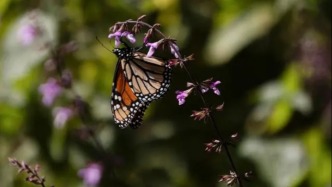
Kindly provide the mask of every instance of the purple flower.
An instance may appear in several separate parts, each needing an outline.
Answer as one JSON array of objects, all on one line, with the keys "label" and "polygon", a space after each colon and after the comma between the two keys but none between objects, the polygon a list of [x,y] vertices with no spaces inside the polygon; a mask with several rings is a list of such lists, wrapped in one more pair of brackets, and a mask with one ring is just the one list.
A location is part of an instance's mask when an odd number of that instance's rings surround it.
[{"label": "purple flower", "polygon": [[215,81],[212,81],[212,78],[208,78],[210,79],[205,80],[200,84],[200,88],[202,93],[206,93],[209,89],[212,89],[216,95],[220,95],[220,92],[218,88],[217,89],[217,84],[218,86],[221,82],[219,80]]},{"label": "purple flower", "polygon": [[56,107],[53,111],[54,121],[54,125],[58,128],[62,128],[67,121],[73,116],[73,110],[71,108],[65,107]]},{"label": "purple flower", "polygon": [[115,39],[115,47],[118,47],[120,45],[121,41],[120,42],[121,34],[123,34],[119,31],[114,32],[116,33],[112,33],[108,35],[109,40],[110,39],[114,37]]},{"label": "purple flower", "polygon": [[206,93],[209,89],[209,87],[207,87],[201,86],[201,91],[202,93]]},{"label": "purple flower", "polygon": [[185,98],[188,97],[188,94],[182,91],[178,91],[176,92],[177,96],[176,97],[179,103],[179,105],[181,105],[185,103]]},{"label": "purple flower", "polygon": [[158,42],[150,43],[146,43],[146,46],[149,47],[150,47],[148,52],[146,56],[149,57],[150,57],[154,54],[156,49],[157,49],[160,44],[159,40]]},{"label": "purple flower", "polygon": [[56,97],[60,95],[63,89],[58,83],[56,79],[52,78],[49,78],[46,83],[43,84],[39,86],[38,91],[39,89],[40,94],[42,94],[42,101],[45,106],[49,106],[52,105],[53,102]]},{"label": "purple flower", "polygon": [[126,32],[117,31],[116,32],[109,34],[108,37],[110,39],[114,37],[115,39],[115,46],[118,47],[121,43],[121,37],[126,37],[131,43],[135,43],[136,41],[136,40],[133,34],[129,32],[125,31]]},{"label": "purple flower", "polygon": [[213,82],[211,82],[210,87],[210,89],[212,89],[216,95],[220,95],[220,91],[219,90],[216,86],[221,83],[218,79],[217,81]]},{"label": "purple flower", "polygon": [[146,56],[149,57],[151,57],[155,52],[155,51],[159,46],[161,44],[164,42],[164,39],[162,39],[156,42],[150,43],[148,43],[144,44],[148,47],[150,47],[148,52]]},{"label": "purple flower", "polygon": [[178,100],[179,105],[181,105],[185,103],[186,96],[187,98],[192,91],[193,89],[193,87],[188,89],[187,90],[181,91],[176,91],[177,96],[176,97],[177,101]]},{"label": "purple flower", "polygon": [[88,165],[84,168],[79,170],[78,174],[82,179],[83,177],[84,184],[88,187],[96,187],[99,183],[102,176],[102,171],[103,169],[101,165],[97,163],[92,163]]},{"label": "purple flower", "polygon": [[18,33],[18,38],[19,38],[22,44],[26,46],[31,44],[35,39],[39,33],[39,29],[36,25],[30,24],[23,24],[19,29],[17,35]]},{"label": "purple flower", "polygon": [[122,35],[123,36],[125,36],[131,43],[135,43],[136,41],[136,39],[132,33],[127,32],[123,32]]},{"label": "purple flower", "polygon": [[179,58],[179,54],[178,56],[179,52],[179,47],[174,43],[170,43],[170,48],[171,52],[174,56],[175,58]]}]

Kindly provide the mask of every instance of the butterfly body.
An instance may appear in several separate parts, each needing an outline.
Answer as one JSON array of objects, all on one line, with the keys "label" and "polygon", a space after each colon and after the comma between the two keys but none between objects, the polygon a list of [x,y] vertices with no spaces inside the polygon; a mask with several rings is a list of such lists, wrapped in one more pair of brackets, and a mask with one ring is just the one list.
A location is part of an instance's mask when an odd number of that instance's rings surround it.
[{"label": "butterfly body", "polygon": [[134,48],[127,47],[123,48],[117,48],[112,51],[118,58],[116,69],[113,81],[113,87],[111,101],[112,112],[116,123],[122,128],[129,126],[136,128],[141,125],[143,115],[148,105],[153,101],[163,96],[168,89],[170,85],[171,69],[167,61],[154,57],[147,57],[146,54],[139,52]]}]

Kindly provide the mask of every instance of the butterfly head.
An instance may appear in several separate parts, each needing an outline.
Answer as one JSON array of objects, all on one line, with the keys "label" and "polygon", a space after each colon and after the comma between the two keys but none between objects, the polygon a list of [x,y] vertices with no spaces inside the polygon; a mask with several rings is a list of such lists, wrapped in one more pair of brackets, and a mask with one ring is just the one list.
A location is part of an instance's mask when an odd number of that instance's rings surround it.
[{"label": "butterfly head", "polygon": [[121,54],[121,50],[118,48],[116,48],[111,51],[118,57],[123,56]]},{"label": "butterfly head", "polygon": [[133,49],[131,48],[128,47],[124,48],[116,48],[111,51],[119,58],[125,58],[131,56]]}]

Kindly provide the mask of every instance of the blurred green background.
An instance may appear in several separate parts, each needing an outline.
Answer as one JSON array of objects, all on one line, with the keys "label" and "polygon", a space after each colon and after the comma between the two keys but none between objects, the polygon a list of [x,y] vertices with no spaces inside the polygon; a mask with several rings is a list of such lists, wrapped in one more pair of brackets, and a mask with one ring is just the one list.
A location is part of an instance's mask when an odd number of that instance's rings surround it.
[{"label": "blurred green background", "polygon": [[[178,106],[175,96],[175,90],[184,90],[188,78],[181,68],[174,68],[171,89],[164,98],[152,104],[146,112],[142,127],[137,130],[121,129],[114,125],[109,105],[109,100],[116,57],[95,40],[96,35],[111,50],[115,42],[107,40],[108,28],[116,22],[148,15],[144,20],[151,24],[160,23],[165,34],[177,40],[183,55],[194,53],[196,59],[187,66],[199,81],[211,77],[220,80],[221,98],[209,93],[205,95],[212,106],[225,102],[224,110],[215,117],[225,138],[236,131],[240,134],[240,141],[231,151],[239,171],[243,173],[252,169],[254,175],[250,182],[245,182],[245,186],[262,187],[331,187],[331,0],[248,0],[244,1],[226,0],[113,0],[88,1],[80,0],[59,1],[47,0],[40,1],[0,0],[0,187],[34,186],[25,182],[24,174],[17,175],[17,169],[9,165],[7,157],[11,157],[41,166],[41,174],[46,177],[47,184],[62,187],[84,186],[82,179],[77,174],[78,170],[85,167],[88,162],[99,162],[101,157],[92,140],[79,138],[75,133],[82,125],[76,116],[70,119],[63,128],[55,128],[52,112],[56,106],[64,106],[70,103],[74,96],[66,91],[51,108],[43,106],[37,89],[47,78],[44,67],[50,53],[49,48],[42,47],[46,42],[52,46],[60,45],[74,40],[79,49],[65,57],[65,63],[73,74],[73,88],[90,106],[95,122],[90,124],[108,153],[112,164],[116,165],[114,171],[116,177],[111,177],[112,171],[106,171],[99,186],[118,187],[134,186],[139,187],[221,187],[227,185],[217,182],[221,174],[229,174],[230,166],[224,152],[220,154],[204,152],[204,144],[216,138],[211,125],[190,118],[191,111],[199,109],[202,105],[197,96],[190,96],[184,106]],[[27,45],[20,41],[20,28],[30,22],[39,26],[42,32]]]}]

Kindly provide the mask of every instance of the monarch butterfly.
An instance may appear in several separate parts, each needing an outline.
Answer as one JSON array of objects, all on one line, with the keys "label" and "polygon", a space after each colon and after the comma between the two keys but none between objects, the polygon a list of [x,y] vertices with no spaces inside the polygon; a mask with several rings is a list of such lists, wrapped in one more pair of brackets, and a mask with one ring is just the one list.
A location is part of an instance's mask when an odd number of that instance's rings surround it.
[{"label": "monarch butterfly", "polygon": [[118,58],[112,86],[111,108],[115,122],[120,128],[124,128],[128,126],[135,128],[140,127],[144,113],[148,105],[153,101],[163,96],[168,89],[170,85],[171,69],[167,61],[154,57],[150,57],[134,48],[128,47],[127,44],[125,48],[117,48],[113,49],[113,52]]}]

